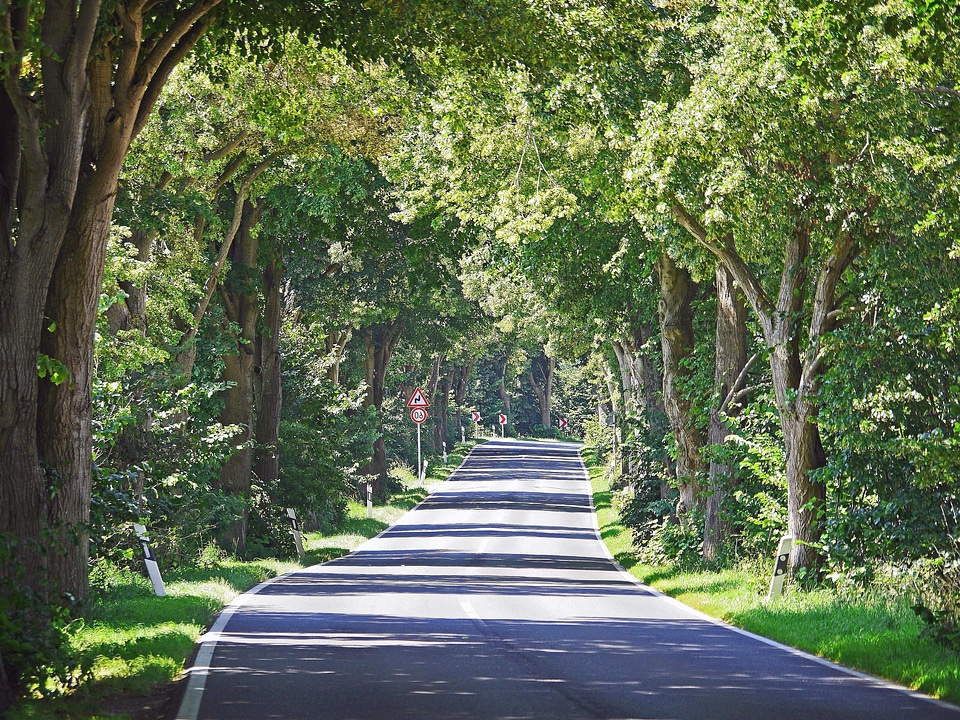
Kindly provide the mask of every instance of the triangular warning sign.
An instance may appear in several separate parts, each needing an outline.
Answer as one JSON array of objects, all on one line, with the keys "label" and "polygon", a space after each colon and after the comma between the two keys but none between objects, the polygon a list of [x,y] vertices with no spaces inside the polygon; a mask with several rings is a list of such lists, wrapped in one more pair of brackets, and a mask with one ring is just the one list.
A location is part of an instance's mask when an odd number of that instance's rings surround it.
[{"label": "triangular warning sign", "polygon": [[419,386],[414,392],[407,403],[407,407],[416,408],[426,408],[430,406]]}]

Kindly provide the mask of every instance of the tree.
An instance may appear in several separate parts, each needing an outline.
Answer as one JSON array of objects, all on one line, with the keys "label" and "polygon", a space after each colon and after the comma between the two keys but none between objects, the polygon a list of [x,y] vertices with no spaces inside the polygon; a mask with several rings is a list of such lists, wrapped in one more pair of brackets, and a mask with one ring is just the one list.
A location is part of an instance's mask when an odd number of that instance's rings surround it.
[{"label": "tree", "polygon": [[[219,0],[201,0],[145,14],[142,2],[120,3],[107,12],[97,0],[66,2],[4,4],[0,20],[3,92],[0,104],[7,145],[3,154],[2,243],[0,258],[0,393],[0,467],[0,534],[19,538],[28,579],[49,575],[55,589],[83,597],[87,588],[87,537],[92,459],[90,404],[93,341],[105,253],[119,172],[132,140],[142,128],[168,76],[207,30]],[[37,378],[37,357],[51,361],[58,372]],[[60,546],[63,550],[45,554],[40,545]],[[54,537],[41,540],[44,526],[53,529]]]},{"label": "tree", "polygon": [[[767,347],[784,438],[788,476],[789,527],[797,542],[792,559],[797,570],[817,571],[823,562],[819,550],[826,492],[819,470],[827,463],[817,419],[817,397],[828,356],[825,341],[844,313],[843,277],[860,255],[887,233],[897,233],[919,204],[926,205],[924,179],[906,158],[920,147],[913,123],[923,124],[923,111],[896,74],[877,73],[874,60],[885,48],[882,34],[870,34],[860,15],[849,17],[821,7],[805,9],[788,20],[779,6],[750,11],[731,4],[708,25],[718,51],[688,66],[692,79],[687,97],[674,105],[664,104],[652,108],[644,123],[650,131],[636,156],[647,160],[635,177],[652,190],[654,202],[665,201],[676,221],[734,277],[759,321]],[[778,274],[769,273],[769,257],[783,258]]]}]

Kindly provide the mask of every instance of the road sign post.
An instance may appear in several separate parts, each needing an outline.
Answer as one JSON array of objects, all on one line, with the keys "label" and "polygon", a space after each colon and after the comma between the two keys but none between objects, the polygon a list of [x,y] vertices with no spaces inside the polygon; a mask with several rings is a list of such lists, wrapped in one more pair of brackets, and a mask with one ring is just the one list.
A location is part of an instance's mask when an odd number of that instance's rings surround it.
[{"label": "road sign post", "polygon": [[406,404],[411,410],[410,416],[412,420],[417,426],[417,442],[418,458],[417,463],[418,473],[421,469],[422,465],[421,425],[427,418],[426,408],[430,406],[421,389],[417,387]]},{"label": "road sign post", "polygon": [[372,518],[372,508],[373,504],[372,500],[373,496],[373,487],[372,482],[366,482],[366,502],[367,518]]}]

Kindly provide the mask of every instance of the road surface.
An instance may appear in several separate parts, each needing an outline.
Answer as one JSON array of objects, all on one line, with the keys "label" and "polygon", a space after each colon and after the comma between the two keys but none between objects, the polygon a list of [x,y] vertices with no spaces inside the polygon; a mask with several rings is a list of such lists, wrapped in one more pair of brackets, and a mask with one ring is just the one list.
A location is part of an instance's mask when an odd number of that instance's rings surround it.
[{"label": "road surface", "polygon": [[478,446],[460,469],[412,513],[349,556],[282,577],[238,598],[202,640],[176,717],[186,720],[304,718],[329,720],[601,718],[702,719],[960,719],[957,709],[846,671],[714,622],[635,582],[612,562],[599,538],[586,475],[575,445],[501,440]]}]

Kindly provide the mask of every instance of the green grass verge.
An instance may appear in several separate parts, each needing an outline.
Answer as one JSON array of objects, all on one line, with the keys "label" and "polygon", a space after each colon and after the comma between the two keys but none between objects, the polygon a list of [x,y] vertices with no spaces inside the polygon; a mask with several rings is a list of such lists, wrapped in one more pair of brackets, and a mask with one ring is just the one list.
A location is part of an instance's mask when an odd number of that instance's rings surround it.
[{"label": "green grass verge", "polygon": [[157,599],[147,578],[132,572],[113,572],[105,579],[105,590],[86,617],[72,623],[69,640],[76,655],[88,670],[72,691],[56,699],[30,699],[7,713],[7,720],[151,720],[164,717],[174,688],[198,639],[223,607],[242,592],[270,578],[346,554],[384,530],[421,501],[460,464],[470,448],[458,445],[449,455],[446,467],[439,459],[432,459],[427,478],[421,486],[411,474],[409,488],[393,496],[386,504],[374,506],[371,517],[367,517],[365,504],[350,502],[348,516],[336,535],[305,534],[305,558],[300,562],[267,559],[252,561],[223,560],[212,567],[163,573],[168,596]]},{"label": "green grass verge", "polygon": [[742,567],[710,571],[686,571],[673,567],[656,567],[638,564],[630,533],[621,523],[612,502],[613,496],[603,467],[598,466],[588,447],[583,453],[590,473],[601,535],[617,562],[641,581],[702,612],[738,627],[844,665],[897,683],[949,702],[960,703],[960,656],[922,635],[923,627],[906,597],[893,597],[878,590],[867,590],[854,595],[845,595],[829,589],[806,592],[790,587],[782,598],[770,603],[765,601],[773,557],[768,568]]}]

